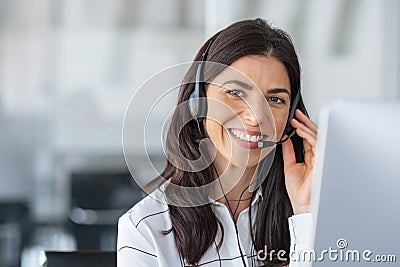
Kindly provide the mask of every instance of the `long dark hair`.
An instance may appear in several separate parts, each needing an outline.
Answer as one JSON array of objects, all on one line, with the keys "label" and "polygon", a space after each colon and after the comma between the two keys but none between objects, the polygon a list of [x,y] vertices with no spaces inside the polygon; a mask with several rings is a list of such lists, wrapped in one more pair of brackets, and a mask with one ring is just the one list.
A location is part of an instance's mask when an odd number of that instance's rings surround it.
[{"label": "long dark hair", "polygon": [[[206,49],[210,45],[206,60],[228,65],[241,57],[248,55],[262,55],[276,58],[285,66],[290,81],[292,102],[295,95],[300,89],[300,67],[297,56],[290,37],[284,31],[272,27],[262,19],[255,19],[236,22],[213,36],[203,45],[195,57],[195,61],[186,74],[184,81],[193,81],[198,62]],[[251,222],[251,206],[249,213],[252,240],[256,251],[264,250],[265,244],[269,250],[284,250],[289,252],[290,242],[288,219],[294,213],[286,190],[281,145],[277,145],[271,168],[261,185],[263,198],[258,207],[255,222]],[[211,204],[207,204],[194,207],[182,207],[169,204],[169,213],[173,228],[162,232],[166,234],[173,233],[176,246],[180,254],[189,264],[196,265],[210,246],[221,247],[225,230],[214,213]],[[196,120],[190,120],[188,112],[184,113],[176,111],[173,115],[167,134],[167,147],[170,139],[179,136],[178,143],[179,149],[183,156],[190,160],[194,160],[200,158],[199,143],[204,137],[204,129],[202,125],[199,130]],[[167,160],[166,166],[160,176],[174,184],[186,187],[197,187],[211,183],[216,177],[215,169],[212,164],[203,170],[196,172],[185,171],[177,166],[179,159],[173,164]],[[194,89],[194,82],[184,82],[179,90],[178,105],[187,101]],[[304,154],[302,139],[296,134],[290,138],[293,143],[297,161],[302,163]],[[168,186],[165,191],[168,198],[194,199],[194,196],[187,195],[183,192],[168,191]],[[289,264],[274,258],[266,257],[265,266],[275,266]],[[298,108],[307,114],[302,98],[300,97]],[[219,228],[221,232],[221,240],[214,242]],[[182,122],[189,120],[183,127],[178,127]],[[196,198],[205,198],[207,195],[200,195]],[[207,159],[207,155],[203,155]]]}]

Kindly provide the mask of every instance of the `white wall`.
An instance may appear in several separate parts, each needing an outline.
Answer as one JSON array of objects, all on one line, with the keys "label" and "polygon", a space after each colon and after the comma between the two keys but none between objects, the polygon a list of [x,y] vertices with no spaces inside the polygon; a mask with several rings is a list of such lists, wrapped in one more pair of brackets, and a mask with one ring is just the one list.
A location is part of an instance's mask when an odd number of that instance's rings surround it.
[{"label": "white wall", "polygon": [[361,0],[357,1],[347,0],[328,1],[314,0],[300,1],[296,0],[266,1],[224,0],[220,1],[207,0],[205,18],[207,36],[237,20],[258,17],[266,18],[274,25],[287,30],[292,37],[300,58],[303,69],[303,90],[306,103],[313,119],[317,119],[321,106],[335,99],[399,99],[399,87],[400,11],[400,3],[396,0],[381,1],[377,0]]}]

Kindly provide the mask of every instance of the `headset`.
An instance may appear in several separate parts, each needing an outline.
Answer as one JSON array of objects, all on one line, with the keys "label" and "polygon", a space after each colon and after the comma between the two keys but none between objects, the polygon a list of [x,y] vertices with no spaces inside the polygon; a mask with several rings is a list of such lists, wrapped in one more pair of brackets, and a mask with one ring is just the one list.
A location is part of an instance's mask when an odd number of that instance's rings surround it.
[{"label": "headset", "polygon": [[[206,92],[204,78],[204,65],[210,48],[213,42],[210,42],[206,49],[201,56],[199,64],[196,71],[195,82],[195,89],[191,94],[188,101],[190,113],[193,119],[195,119],[199,129],[199,132],[201,132],[200,124],[202,120],[206,115],[207,111],[207,102],[203,100],[206,96]],[[288,119],[283,135],[279,141],[262,141],[258,142],[259,149],[273,146],[278,144],[282,144],[290,138],[295,134],[295,130],[292,126],[290,122],[295,116],[295,111],[298,105],[301,95],[299,89],[293,100],[289,114]],[[285,134],[287,137],[283,139],[282,138]],[[201,102],[200,98],[204,98]]]}]

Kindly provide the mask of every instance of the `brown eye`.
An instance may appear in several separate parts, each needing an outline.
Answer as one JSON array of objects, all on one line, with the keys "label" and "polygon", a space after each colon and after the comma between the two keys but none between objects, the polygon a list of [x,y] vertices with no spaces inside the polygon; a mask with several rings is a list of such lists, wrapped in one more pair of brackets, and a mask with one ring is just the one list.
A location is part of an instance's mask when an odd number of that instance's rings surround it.
[{"label": "brown eye", "polygon": [[271,96],[273,97],[269,97],[268,100],[268,101],[272,101],[273,103],[280,104],[285,104],[286,102],[283,98],[275,96]]},{"label": "brown eye", "polygon": [[242,98],[243,96],[244,98],[244,92],[240,90],[236,89],[231,89],[233,90],[227,90],[226,93],[233,96]]}]

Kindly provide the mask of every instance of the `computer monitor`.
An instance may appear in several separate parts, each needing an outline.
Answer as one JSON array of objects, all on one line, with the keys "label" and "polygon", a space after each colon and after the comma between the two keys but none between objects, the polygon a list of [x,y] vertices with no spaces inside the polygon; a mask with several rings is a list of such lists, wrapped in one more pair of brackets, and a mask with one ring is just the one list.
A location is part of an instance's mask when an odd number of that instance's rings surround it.
[{"label": "computer monitor", "polygon": [[312,211],[315,228],[314,251],[316,259],[312,261],[314,266],[398,266],[400,259],[400,146],[399,138],[400,134],[400,102],[376,102],[337,102],[322,110],[319,122],[319,137],[315,162],[315,167],[313,180]]}]

